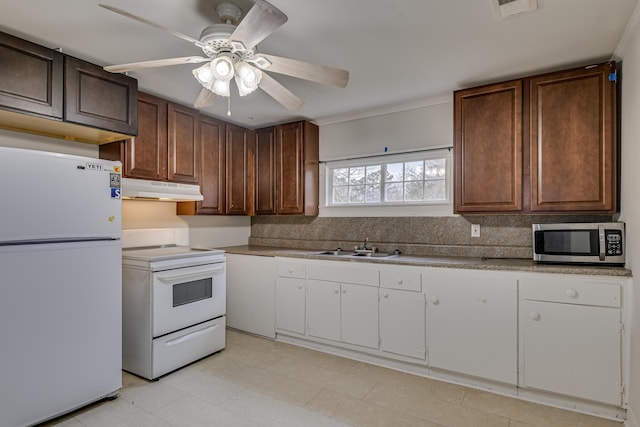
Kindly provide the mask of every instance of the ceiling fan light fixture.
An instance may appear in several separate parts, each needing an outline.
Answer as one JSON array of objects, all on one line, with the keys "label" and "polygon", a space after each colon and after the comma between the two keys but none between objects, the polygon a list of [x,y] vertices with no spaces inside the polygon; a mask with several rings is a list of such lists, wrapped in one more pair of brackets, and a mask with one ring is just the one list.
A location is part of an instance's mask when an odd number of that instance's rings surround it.
[{"label": "ceiling fan light fixture", "polygon": [[197,81],[205,88],[210,89],[213,81],[213,74],[209,63],[204,65],[193,70],[192,72]]},{"label": "ceiling fan light fixture", "polygon": [[227,80],[214,80],[212,85],[211,86],[210,90],[214,93],[220,96],[229,97],[230,95],[230,82]]},{"label": "ceiling fan light fixture", "polygon": [[211,61],[210,65],[211,73],[215,79],[220,80],[229,81],[234,75],[234,67],[232,59],[227,56],[219,56]]},{"label": "ceiling fan light fixture", "polygon": [[262,77],[262,71],[243,61],[239,61],[236,65],[236,73],[235,80],[240,96],[245,96],[253,92],[257,89]]}]

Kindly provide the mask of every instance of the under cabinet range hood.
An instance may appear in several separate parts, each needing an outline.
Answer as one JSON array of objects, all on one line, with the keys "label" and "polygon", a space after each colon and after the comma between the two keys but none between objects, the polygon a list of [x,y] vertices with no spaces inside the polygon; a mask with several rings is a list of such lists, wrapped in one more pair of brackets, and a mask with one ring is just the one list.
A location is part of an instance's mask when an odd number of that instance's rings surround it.
[{"label": "under cabinet range hood", "polygon": [[122,199],[148,200],[167,201],[202,201],[203,197],[200,191],[199,185],[144,180],[140,179],[122,178]]}]

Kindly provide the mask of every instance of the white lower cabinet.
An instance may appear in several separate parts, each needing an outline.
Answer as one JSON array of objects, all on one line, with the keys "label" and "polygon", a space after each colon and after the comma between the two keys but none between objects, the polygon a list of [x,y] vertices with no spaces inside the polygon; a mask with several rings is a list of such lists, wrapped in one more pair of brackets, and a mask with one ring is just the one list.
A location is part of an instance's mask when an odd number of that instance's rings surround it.
[{"label": "white lower cabinet", "polygon": [[341,284],[341,338],[343,342],[371,348],[378,348],[379,343],[378,322],[378,288],[376,287],[353,284]]},{"label": "white lower cabinet", "polygon": [[244,331],[268,337],[275,338],[275,262],[273,257],[268,257],[234,254],[226,254],[227,282],[227,326]]},{"label": "white lower cabinet", "polygon": [[521,323],[520,327],[521,375],[521,386],[547,391],[618,406],[622,404],[622,377],[621,356],[622,336],[621,287],[618,283],[591,279],[579,279],[568,277],[554,277],[548,278],[539,276],[521,281]]},{"label": "white lower cabinet", "polygon": [[426,329],[425,316],[426,310],[425,297],[422,292],[415,292],[380,288],[380,347],[382,351],[410,357],[424,361],[426,356]]},{"label": "white lower cabinet", "polygon": [[305,334],[306,306],[306,296],[305,265],[303,261],[296,260],[292,260],[285,258],[275,258],[277,274],[275,288],[275,316],[276,330],[288,331],[299,334]]},{"label": "white lower cabinet", "polygon": [[336,341],[341,341],[341,323],[340,294],[340,283],[308,279],[307,282],[307,310],[306,315],[307,327],[307,331],[310,336]]},{"label": "white lower cabinet", "polygon": [[423,273],[423,282],[426,286],[428,302],[427,313],[428,337],[428,362],[430,367],[446,370],[510,384],[517,384],[517,279],[513,274],[472,270],[455,270],[443,268],[431,268]]}]

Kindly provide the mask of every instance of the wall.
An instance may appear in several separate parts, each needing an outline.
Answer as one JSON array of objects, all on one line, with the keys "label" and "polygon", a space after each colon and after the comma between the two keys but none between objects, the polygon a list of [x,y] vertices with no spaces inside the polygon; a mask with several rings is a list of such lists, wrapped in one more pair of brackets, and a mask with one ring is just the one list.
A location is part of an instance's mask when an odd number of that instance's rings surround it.
[{"label": "wall", "polygon": [[[246,244],[250,233],[250,219],[246,217],[217,217],[213,216],[193,217],[176,215],[176,204],[171,202],[130,201],[125,200],[123,204],[123,229],[128,230],[135,229],[158,228],[175,229],[180,237],[180,244],[205,247],[220,247]],[[0,129],[0,146],[12,147],[54,152],[98,158],[98,145],[81,143],[36,135],[27,134]]]},{"label": "wall", "polygon": [[[626,222],[626,231],[627,267],[631,269],[640,269],[640,188],[638,184],[640,180],[640,169],[637,164],[640,159],[640,122],[638,118],[640,114],[640,32],[636,31],[629,36],[629,41],[624,52],[621,83],[621,139],[621,211],[620,220]],[[626,304],[632,305],[632,322],[627,329],[631,336],[630,380],[629,389],[629,406],[627,426],[632,427],[640,427],[640,316],[638,312],[640,305],[640,293],[635,289],[640,283],[636,273],[631,288],[633,294],[627,299]]]}]

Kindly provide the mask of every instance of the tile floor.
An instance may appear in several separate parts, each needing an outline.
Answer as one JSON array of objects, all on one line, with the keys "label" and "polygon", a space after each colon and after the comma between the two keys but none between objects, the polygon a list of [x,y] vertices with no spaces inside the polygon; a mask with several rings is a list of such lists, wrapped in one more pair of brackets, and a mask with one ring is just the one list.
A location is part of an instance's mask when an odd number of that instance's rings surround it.
[{"label": "tile floor", "polygon": [[62,427],[117,427],[214,426],[237,427],[270,426],[394,426],[541,427],[622,427],[620,423],[539,405],[394,371],[229,330],[225,350],[152,382],[123,372],[123,388],[117,400],[97,403],[44,425]]}]

